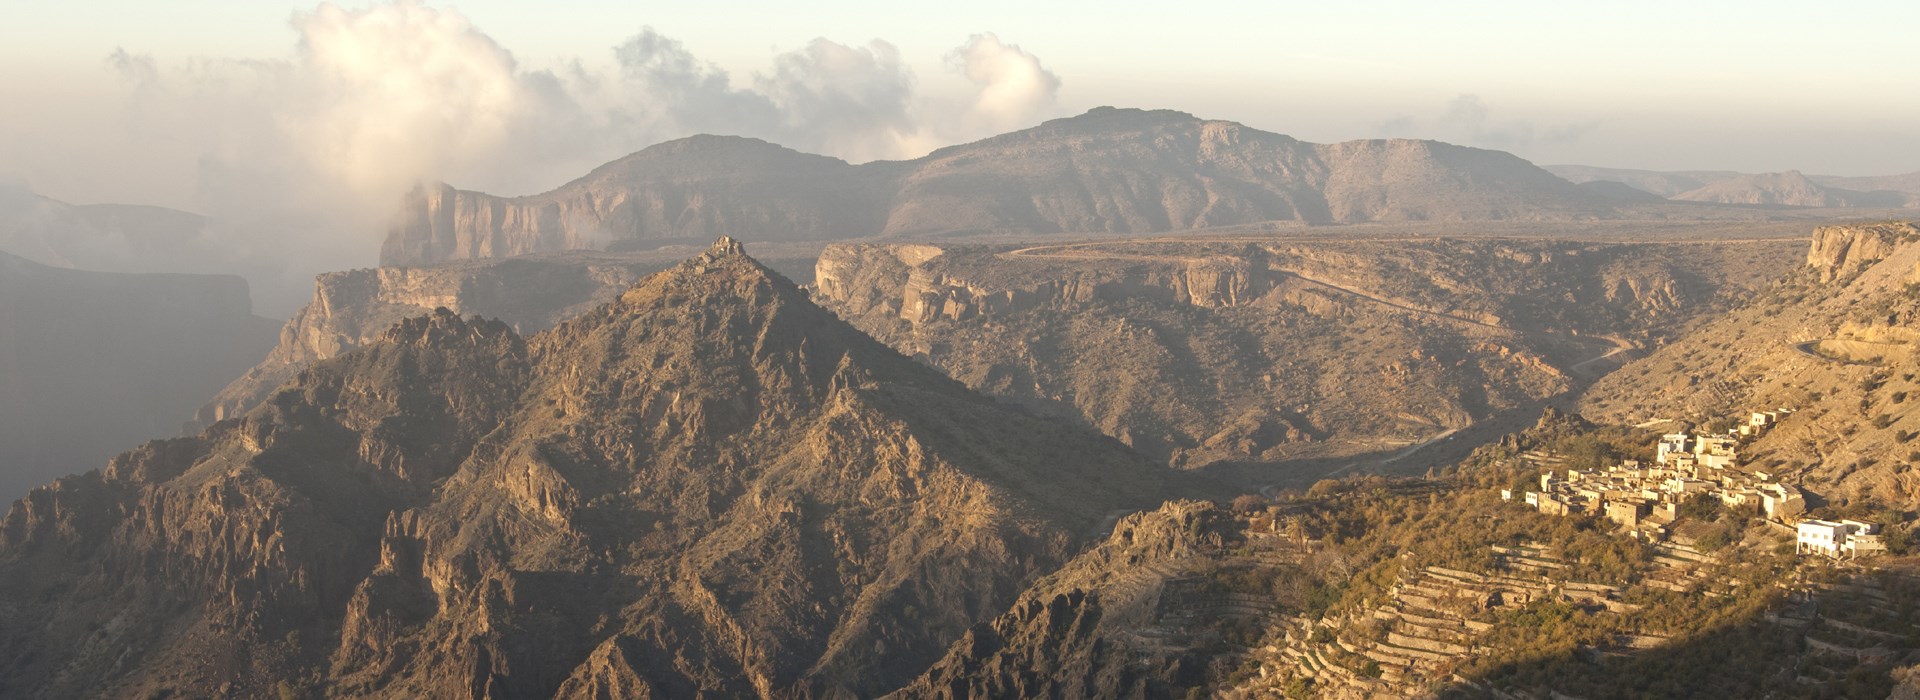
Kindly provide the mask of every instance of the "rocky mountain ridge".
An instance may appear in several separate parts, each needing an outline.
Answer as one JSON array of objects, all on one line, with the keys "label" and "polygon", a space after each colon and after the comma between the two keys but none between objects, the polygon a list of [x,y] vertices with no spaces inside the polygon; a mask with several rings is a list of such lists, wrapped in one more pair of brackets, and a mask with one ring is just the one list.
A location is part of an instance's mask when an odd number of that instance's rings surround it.
[{"label": "rocky mountain ridge", "polygon": [[772,240],[815,240],[982,231],[1123,233],[1180,230],[1275,220],[1330,223],[1386,220],[1575,219],[1608,215],[1615,202],[1568,183],[1510,154],[1427,141],[1376,140],[1317,145],[1223,121],[1203,120],[1181,112],[1099,108],[1082,115],[964,145],[943,148],[916,160],[853,165],[745,138],[700,136],[650,147],[545,194],[508,198],[438,186],[420,188],[408,197],[382,250],[382,265],[414,265],[436,261],[579,249],[617,250],[722,234]]},{"label": "rocky mountain ridge", "polygon": [[194,425],[202,427],[246,413],[306,367],[378,340],[397,322],[444,307],[458,314],[478,314],[502,320],[522,334],[544,330],[610,300],[648,273],[665,268],[666,262],[612,258],[544,258],[538,257],[411,268],[375,268],[326,273],[316,278],[314,299],[282,327],[278,342],[257,365],[232,380],[195,414]]},{"label": "rocky mountain ridge", "polygon": [[869,339],[809,302],[799,289],[724,240],[707,253],[642,281],[585,315],[524,339],[502,322],[464,319],[444,310],[401,322],[372,344],[310,366],[254,410],[189,438],[151,443],[95,471],[35,490],[0,522],[0,653],[0,693],[11,695],[166,695],[256,697],[267,693],[460,697],[739,696],[798,697],[878,694],[904,685],[974,624],[1001,613],[1029,581],[1057,567],[1112,510],[1142,507],[1173,488],[1162,471],[1107,438],[1037,418],[980,396]]}]

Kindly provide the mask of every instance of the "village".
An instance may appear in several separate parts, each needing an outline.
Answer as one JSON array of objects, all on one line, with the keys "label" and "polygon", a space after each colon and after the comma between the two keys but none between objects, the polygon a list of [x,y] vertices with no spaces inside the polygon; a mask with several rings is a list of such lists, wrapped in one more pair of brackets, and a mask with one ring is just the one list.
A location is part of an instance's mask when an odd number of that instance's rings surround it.
[{"label": "village", "polygon": [[1504,500],[1516,499],[1548,515],[1588,514],[1605,517],[1633,537],[1649,542],[1662,542],[1683,534],[1676,531],[1687,503],[1709,497],[1725,507],[1752,511],[1773,526],[1794,532],[1796,553],[1846,559],[1876,555],[1886,552],[1878,524],[1853,520],[1830,521],[1803,517],[1808,509],[1806,495],[1799,487],[1776,480],[1774,473],[1744,467],[1739,450],[1741,443],[1764,433],[1794,411],[1783,408],[1752,412],[1746,422],[1722,434],[1683,432],[1664,435],[1658,444],[1652,465],[1629,459],[1603,469],[1550,469],[1539,476],[1538,490],[1518,493],[1506,488],[1500,492]]}]

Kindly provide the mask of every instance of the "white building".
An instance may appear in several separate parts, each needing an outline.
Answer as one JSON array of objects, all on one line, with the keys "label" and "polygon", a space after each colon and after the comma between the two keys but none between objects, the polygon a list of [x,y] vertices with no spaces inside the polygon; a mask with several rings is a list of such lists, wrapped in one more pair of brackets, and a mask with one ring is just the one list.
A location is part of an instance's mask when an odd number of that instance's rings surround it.
[{"label": "white building", "polygon": [[1669,463],[1669,455],[1690,453],[1692,437],[1689,433],[1675,433],[1664,435],[1658,445],[1656,455],[1656,462],[1663,465]]},{"label": "white building", "polygon": [[1799,523],[1796,529],[1796,552],[1800,554],[1820,554],[1835,558],[1839,557],[1847,535],[1848,527],[1840,523],[1820,520],[1807,520]]},{"label": "white building", "polygon": [[1851,520],[1836,522],[1820,520],[1807,520],[1799,523],[1796,529],[1796,551],[1801,554],[1819,554],[1834,558],[1868,556],[1886,552],[1877,524]]}]

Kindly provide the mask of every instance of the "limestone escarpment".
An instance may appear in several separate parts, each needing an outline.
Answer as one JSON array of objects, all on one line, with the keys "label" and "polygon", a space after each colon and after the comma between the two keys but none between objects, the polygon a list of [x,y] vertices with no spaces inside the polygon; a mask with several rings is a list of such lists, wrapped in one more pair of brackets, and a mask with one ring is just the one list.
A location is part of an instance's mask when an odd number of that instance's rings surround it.
[{"label": "limestone escarpment", "polygon": [[586,177],[544,194],[509,199],[437,185],[410,194],[382,249],[383,265],[414,265],[438,261],[588,248],[612,250],[722,234],[769,240],[809,240],[982,231],[1059,232],[1132,232],[1175,231],[1263,221],[1344,222],[1374,221],[1592,218],[1612,212],[1613,201],[1590,194],[1510,154],[1427,141],[1377,140],[1324,145],[1176,112],[1101,108],[1073,118],[934,152],[916,160],[855,165],[750,139],[701,136],[656,146],[601,167]]},{"label": "limestone escarpment", "polygon": [[1117,241],[1027,247],[834,244],[822,254],[815,273],[816,296],[854,324],[979,389],[1085,423],[1176,466],[1196,467],[1220,461],[1272,461],[1413,442],[1564,391],[1600,356],[1629,343],[1651,343],[1712,309],[1723,308],[1791,266],[1794,243],[1620,245],[1534,241],[1299,241],[1240,239],[1214,242]]},{"label": "limestone escarpment", "polygon": [[35,491],[0,523],[0,591],[21,604],[0,608],[0,653],[27,660],[0,671],[7,694],[263,694],[320,689],[347,696],[519,697],[624,692],[776,696],[875,695],[902,686],[972,625],[1002,612],[1028,581],[1058,566],[1109,510],[1140,506],[1168,488],[1164,473],[1103,436],[1040,419],[981,397],[842,324],[789,283],[724,242],[706,254],[643,281],[587,314],[524,340],[503,323],[464,319],[445,311],[403,322],[369,345],[311,366],[243,417],[217,423],[196,438],[150,445],[97,472]]},{"label": "limestone escarpment", "polygon": [[1920,228],[1909,222],[1887,222],[1875,224],[1824,226],[1814,229],[1812,244],[1807,253],[1806,264],[1817,272],[1822,282],[1830,282],[1886,258],[1899,245],[1920,241]]},{"label": "limestone escarpment", "polygon": [[33,485],[104,463],[109,456],[149,439],[173,435],[206,395],[263,355],[272,342],[274,322],[252,315],[247,282],[232,276],[103,273],[47,267],[0,252],[0,498],[16,498]]}]

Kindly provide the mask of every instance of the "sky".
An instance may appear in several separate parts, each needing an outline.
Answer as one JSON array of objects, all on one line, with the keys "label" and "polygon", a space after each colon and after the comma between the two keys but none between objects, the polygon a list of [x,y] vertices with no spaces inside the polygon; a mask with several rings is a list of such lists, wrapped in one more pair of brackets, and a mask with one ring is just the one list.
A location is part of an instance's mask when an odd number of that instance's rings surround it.
[{"label": "sky", "polygon": [[0,184],[68,201],[154,204],[192,210],[289,239],[349,240],[356,246],[309,246],[330,265],[368,264],[383,219],[407,186],[432,179],[506,195],[549,190],[601,163],[660,141],[701,132],[744,134],[855,161],[902,158],[1106,105],[1176,109],[1319,142],[1410,136],[1506,150],[1542,164],[1863,175],[1920,171],[1920,2],[1626,1],[1609,3],[1457,2],[1009,2],[609,2],[598,0],[314,3],[265,0],[7,0],[0,8]]}]

